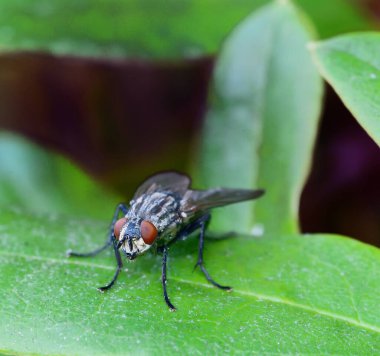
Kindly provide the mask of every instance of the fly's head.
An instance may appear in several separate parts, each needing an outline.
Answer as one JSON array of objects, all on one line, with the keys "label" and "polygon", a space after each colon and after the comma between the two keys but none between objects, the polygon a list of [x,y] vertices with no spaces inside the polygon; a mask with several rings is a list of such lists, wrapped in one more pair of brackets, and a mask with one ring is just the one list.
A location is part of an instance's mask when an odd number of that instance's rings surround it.
[{"label": "fly's head", "polygon": [[132,219],[122,218],[117,221],[114,226],[114,234],[117,241],[118,247],[122,249],[126,256],[130,260],[134,260],[138,256],[144,254],[152,245],[156,239],[158,234],[157,228],[149,221],[145,220]]}]

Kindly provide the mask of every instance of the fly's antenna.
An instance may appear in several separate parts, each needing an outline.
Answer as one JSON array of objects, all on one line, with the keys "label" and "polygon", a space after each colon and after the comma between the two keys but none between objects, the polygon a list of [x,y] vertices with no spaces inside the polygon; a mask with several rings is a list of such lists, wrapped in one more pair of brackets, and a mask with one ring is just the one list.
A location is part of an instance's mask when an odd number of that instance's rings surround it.
[{"label": "fly's antenna", "polygon": [[133,250],[132,237],[130,236],[128,236],[127,241],[128,241],[128,245],[131,252]]}]

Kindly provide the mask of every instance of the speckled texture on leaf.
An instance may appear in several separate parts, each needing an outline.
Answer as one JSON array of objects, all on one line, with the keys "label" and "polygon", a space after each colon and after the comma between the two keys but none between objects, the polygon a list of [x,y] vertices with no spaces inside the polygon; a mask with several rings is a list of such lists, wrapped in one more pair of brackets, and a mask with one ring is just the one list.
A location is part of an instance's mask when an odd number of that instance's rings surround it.
[{"label": "speckled texture on leaf", "polygon": [[377,249],[346,238],[328,235],[301,236],[291,235],[278,239],[237,237],[216,241],[206,240],[205,261],[210,273],[219,281],[234,286],[233,292],[229,293],[210,287],[199,270],[193,272],[197,251],[197,241],[193,237],[170,248],[168,289],[173,302],[178,308],[178,312],[170,313],[163,300],[160,280],[161,256],[146,255],[131,263],[125,263],[125,268],[114,288],[103,295],[95,289],[110,280],[116,264],[110,251],[95,258],[83,259],[67,259],[64,252],[69,248],[86,251],[98,246],[104,241],[107,224],[90,220],[70,220],[57,216],[32,216],[20,211],[2,209],[0,217],[0,317],[0,351],[7,353],[27,353],[43,355],[74,354],[114,354],[137,353],[161,354],[175,351],[187,354],[202,354],[206,348],[212,354],[231,352],[257,353],[350,354],[363,355],[380,353],[380,318],[379,303],[380,253]]}]

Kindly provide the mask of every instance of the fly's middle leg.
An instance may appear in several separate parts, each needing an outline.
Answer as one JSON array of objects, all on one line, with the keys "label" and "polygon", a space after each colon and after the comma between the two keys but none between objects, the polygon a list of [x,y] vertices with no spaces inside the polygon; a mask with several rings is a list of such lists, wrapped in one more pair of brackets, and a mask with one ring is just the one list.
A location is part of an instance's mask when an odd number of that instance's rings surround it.
[{"label": "fly's middle leg", "polygon": [[163,246],[162,249],[163,254],[162,267],[162,282],[164,298],[166,303],[170,310],[171,311],[176,311],[176,309],[174,305],[171,302],[168,296],[167,291],[167,277],[166,279],[167,264],[168,248],[167,246]]}]

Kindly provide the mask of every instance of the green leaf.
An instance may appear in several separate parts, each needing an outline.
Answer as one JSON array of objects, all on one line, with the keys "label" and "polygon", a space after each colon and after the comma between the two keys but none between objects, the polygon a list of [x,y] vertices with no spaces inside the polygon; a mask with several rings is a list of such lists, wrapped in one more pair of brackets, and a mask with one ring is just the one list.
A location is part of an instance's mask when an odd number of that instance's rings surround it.
[{"label": "green leaf", "polygon": [[276,2],[254,14],[239,25],[226,41],[217,64],[212,95],[212,106],[207,116],[198,175],[199,180],[205,187],[224,186],[253,188],[257,187],[267,189],[266,195],[257,203],[247,203],[225,208],[215,214],[213,227],[224,230],[267,232],[296,232],[297,228],[299,196],[308,172],[321,104],[322,90],[322,82],[306,48],[307,43],[311,37],[309,29],[310,25],[289,2]]},{"label": "green leaf", "polygon": [[355,33],[338,37],[322,42],[311,44],[311,49],[321,74],[335,90],[352,113],[367,132],[379,146],[380,144],[380,33]]},{"label": "green leaf", "polygon": [[163,300],[160,279],[161,257],[152,255],[143,256],[134,263],[126,264],[127,270],[122,272],[115,287],[103,295],[94,288],[107,283],[113,275],[115,262],[111,252],[89,259],[65,258],[65,251],[69,248],[86,252],[102,244],[109,227],[102,222],[66,218],[58,215],[34,216],[21,210],[3,209],[0,218],[1,235],[0,244],[0,352],[8,354],[126,354],[133,353],[166,354],[178,351],[183,354],[209,353],[280,354],[341,354],[372,355],[380,353],[380,253],[377,249],[349,239],[331,235],[283,236],[279,239],[238,237],[217,241],[206,241],[205,258],[207,268],[217,281],[234,286],[231,294],[211,287],[199,270],[192,272],[197,256],[197,240],[192,239],[172,245],[169,256],[168,287],[169,295],[179,311],[170,313]]},{"label": "green leaf", "polygon": [[[157,57],[192,56],[207,53],[216,53],[222,40],[237,23],[257,7],[269,1],[266,0],[241,0],[237,1],[225,0],[127,0],[53,0],[20,0],[14,1],[0,0],[0,23],[4,24],[0,29],[0,47],[4,50],[42,50],[60,54],[67,54],[101,56],[153,56]],[[335,35],[342,31],[368,29],[370,25],[354,6],[343,0],[322,0],[313,2],[308,0],[297,1],[307,9],[323,35]]]},{"label": "green leaf", "polygon": [[98,218],[105,218],[105,207],[114,206],[123,199],[108,192],[97,184],[65,158],[56,154],[45,151],[23,138],[3,131],[0,135],[0,204],[15,206],[35,212],[48,212]]}]

